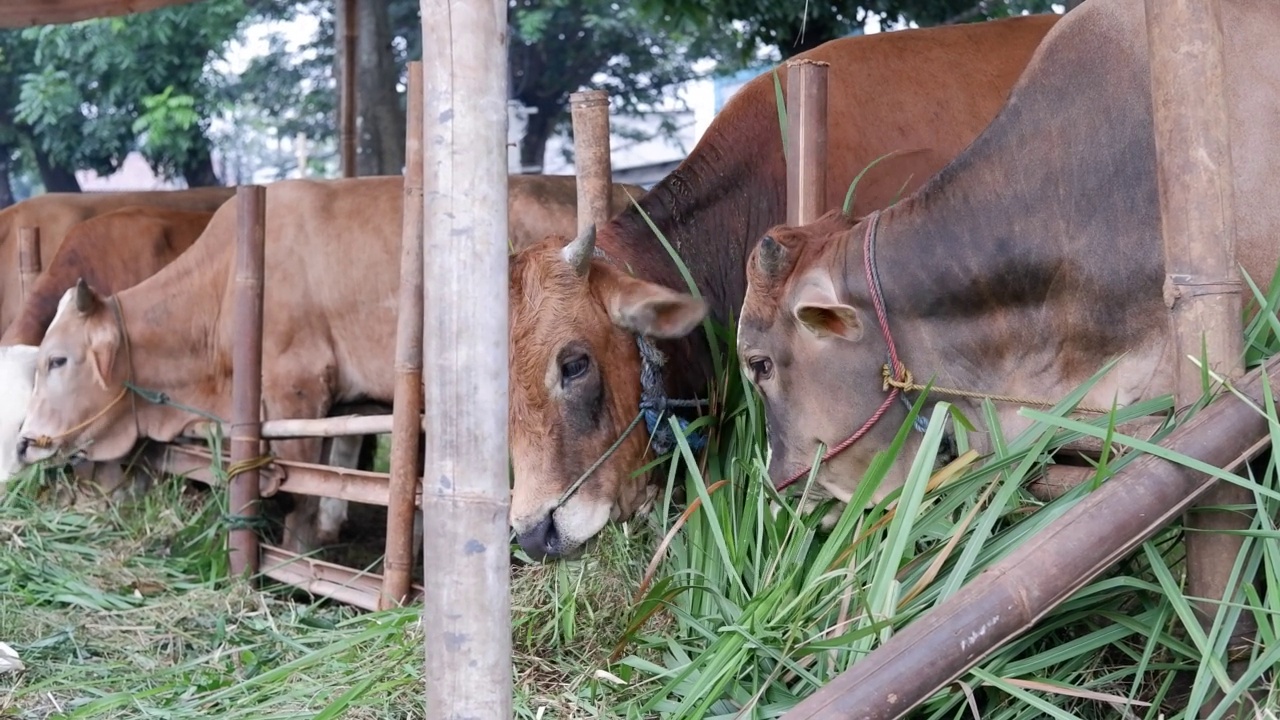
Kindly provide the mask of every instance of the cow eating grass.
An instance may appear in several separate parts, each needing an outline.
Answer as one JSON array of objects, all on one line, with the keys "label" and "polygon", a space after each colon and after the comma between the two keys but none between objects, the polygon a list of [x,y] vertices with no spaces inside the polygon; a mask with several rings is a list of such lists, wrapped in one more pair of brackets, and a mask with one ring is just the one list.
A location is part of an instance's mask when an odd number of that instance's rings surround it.
[{"label": "cow eating grass", "polygon": [[[712,375],[709,347],[698,327],[702,305],[721,324],[742,304],[748,246],[785,217],[785,168],[772,73],[766,73],[739,89],[683,163],[633,207],[599,229],[596,239],[549,239],[517,253],[510,264],[510,434],[514,480],[510,521],[523,548],[534,558],[573,556],[612,519],[627,519],[655,496],[644,475],[632,477],[651,450],[661,455],[673,444],[665,411],[670,401],[691,402],[704,394]],[[836,40],[798,56],[831,64],[826,208],[840,206],[854,177],[879,159],[858,185],[852,208],[858,213],[886,206],[901,192],[913,189],[963,149],[993,118],[1042,37],[1059,17],[1049,15]],[[696,301],[675,262],[650,229],[649,220],[670,241],[704,298]]]},{"label": "cow eating grass", "polygon": [[[231,273],[235,257],[237,202],[222,206],[192,247],[154,276],[106,298],[82,283],[66,292],[40,346],[30,403],[17,446],[18,459],[29,464],[55,456],[103,462],[122,458],[141,438],[171,442],[193,423],[230,416],[233,323]],[[401,241],[402,177],[379,177],[328,181],[285,180],[267,187],[262,392],[265,419],[324,417],[336,403],[392,403],[396,297]],[[518,244],[570,230],[576,225],[576,180],[571,176],[512,176],[509,181],[510,242]],[[305,552],[336,541],[345,513],[345,501],[298,495],[285,522],[285,547]],[[319,438],[273,441],[271,450],[282,459],[318,463],[323,445]],[[636,189],[615,185],[612,207],[619,208]]]},{"label": "cow eating grass", "polygon": [[[856,221],[835,212],[806,227],[773,229],[752,252],[738,335],[740,363],[764,400],[771,454],[768,474],[779,488],[807,475],[821,445],[828,449],[815,480],[833,496],[847,501],[854,494],[874,452],[887,447],[908,412],[889,380],[936,381],[939,387],[1057,402],[1114,358],[1118,362],[1082,399],[1094,408],[1126,405],[1172,392],[1173,344],[1164,293],[1164,265],[1143,0],[1092,0],[1071,13],[1050,33],[997,119],[964,153],[916,193],[890,209]],[[1228,113],[1233,146],[1236,250],[1245,271],[1260,284],[1272,276],[1280,253],[1280,208],[1270,198],[1280,161],[1280,4],[1226,0],[1222,4]],[[998,402],[997,415],[1002,433],[1012,438],[1031,423],[1016,403]],[[870,497],[875,502],[902,484],[909,463],[899,462]],[[953,401],[970,419],[983,417],[976,400],[935,394],[928,399]],[[990,449],[992,442],[984,432],[969,435],[976,449]],[[920,436],[915,433],[900,458],[911,458]]]}]

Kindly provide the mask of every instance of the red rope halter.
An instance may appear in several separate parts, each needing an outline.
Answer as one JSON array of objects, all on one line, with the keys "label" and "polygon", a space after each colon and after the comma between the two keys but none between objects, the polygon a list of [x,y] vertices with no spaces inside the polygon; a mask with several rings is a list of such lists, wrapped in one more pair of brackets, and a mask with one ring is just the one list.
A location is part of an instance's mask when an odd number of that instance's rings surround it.
[{"label": "red rope halter", "polygon": [[[888,349],[892,379],[902,381],[908,377],[905,367],[900,361],[889,327],[880,285],[874,262],[874,246],[880,211],[874,211],[868,218],[864,241],[864,268],[868,289],[876,314],[879,326]],[[890,387],[887,379],[881,388],[889,393],[878,408],[859,428],[843,441],[828,450],[819,461],[824,463],[850,447],[869,432],[890,408],[901,391],[896,387]],[[808,465],[774,487],[780,492],[808,474],[814,466]]]}]

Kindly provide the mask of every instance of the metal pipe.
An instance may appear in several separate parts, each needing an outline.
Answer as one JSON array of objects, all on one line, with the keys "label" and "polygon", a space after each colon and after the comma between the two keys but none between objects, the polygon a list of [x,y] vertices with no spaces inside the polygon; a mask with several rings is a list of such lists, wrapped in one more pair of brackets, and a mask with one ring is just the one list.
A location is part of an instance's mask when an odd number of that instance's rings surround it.
[{"label": "metal pipe", "polygon": [[827,92],[829,63],[807,60],[796,60],[787,65],[786,104],[788,122],[787,163],[787,225],[803,225],[814,221],[824,212],[826,199],[827,129]]},{"label": "metal pipe", "polygon": [[[232,472],[240,465],[261,456],[261,411],[264,255],[265,245],[265,188],[261,186],[240,186],[236,193],[238,229],[234,283],[233,354],[231,445]],[[256,574],[259,566],[258,537],[252,522],[259,514],[259,471],[255,467],[233,475],[229,481],[230,515],[244,520],[231,528],[228,545],[232,575]]]},{"label": "metal pipe", "polygon": [[42,266],[40,242],[40,232],[38,227],[19,227],[18,232],[18,242],[21,298],[25,301],[29,295],[42,270]]},{"label": "metal pipe", "polygon": [[[1214,484],[1208,476],[1150,454],[1134,461],[1005,558],[986,569],[955,594],[892,636],[889,640],[783,716],[784,720],[827,718],[886,720],[902,717],[1007,642],[1025,631],[1173,520]],[[1167,437],[1162,446],[1217,467],[1233,468],[1267,447],[1268,418],[1232,394],[1220,397]],[[1280,379],[1279,355],[1235,385],[1239,391],[1261,406],[1263,370],[1273,387]]]},{"label": "metal pipe", "polygon": [[423,290],[423,237],[422,62],[409,62],[408,67],[408,97],[406,123],[406,165],[403,193],[403,233],[399,292],[392,441],[390,453],[390,473],[382,607],[393,607],[406,601],[410,587],[413,561],[412,544],[420,451],[421,417],[423,403],[422,374]]},{"label": "metal pipe", "polygon": [[609,114],[609,94],[602,90],[590,90],[572,93],[570,97],[575,163],[577,198],[577,225],[579,234],[592,224],[599,227],[607,223],[611,216],[612,181]]},{"label": "metal pipe", "polygon": [[430,159],[424,172],[424,340],[423,369],[427,423],[423,501],[425,591],[423,612],[426,653],[426,718],[511,718],[513,686],[511,657],[508,406],[508,192],[506,142],[507,110],[507,2],[503,0],[423,0],[424,150]]}]

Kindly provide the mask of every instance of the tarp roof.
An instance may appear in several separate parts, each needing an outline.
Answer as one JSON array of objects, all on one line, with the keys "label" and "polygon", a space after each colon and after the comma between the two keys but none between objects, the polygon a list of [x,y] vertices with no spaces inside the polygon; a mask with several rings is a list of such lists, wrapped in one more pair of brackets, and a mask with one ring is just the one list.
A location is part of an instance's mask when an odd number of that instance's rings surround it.
[{"label": "tarp roof", "polygon": [[191,3],[196,0],[0,0],[0,28],[11,28],[74,22],[92,18],[122,15],[152,10],[168,6]]}]

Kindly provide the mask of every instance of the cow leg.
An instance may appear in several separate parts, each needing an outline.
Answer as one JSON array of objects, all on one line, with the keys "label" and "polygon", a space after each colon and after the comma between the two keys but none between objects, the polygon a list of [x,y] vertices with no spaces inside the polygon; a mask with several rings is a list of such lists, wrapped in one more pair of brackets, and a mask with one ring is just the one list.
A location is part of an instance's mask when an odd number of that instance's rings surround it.
[{"label": "cow leg", "polygon": [[[263,392],[269,418],[325,418],[331,406],[336,375],[331,364],[324,372],[310,374],[296,367],[285,377],[264,377]],[[306,554],[337,541],[340,526],[346,515],[346,502],[305,495],[294,495],[293,507],[285,517],[283,545],[285,550],[298,554]],[[327,444],[320,438],[273,441],[272,450],[280,459],[312,463],[321,463]],[[309,348],[291,348],[287,354],[296,357],[314,356],[321,354]]]}]

